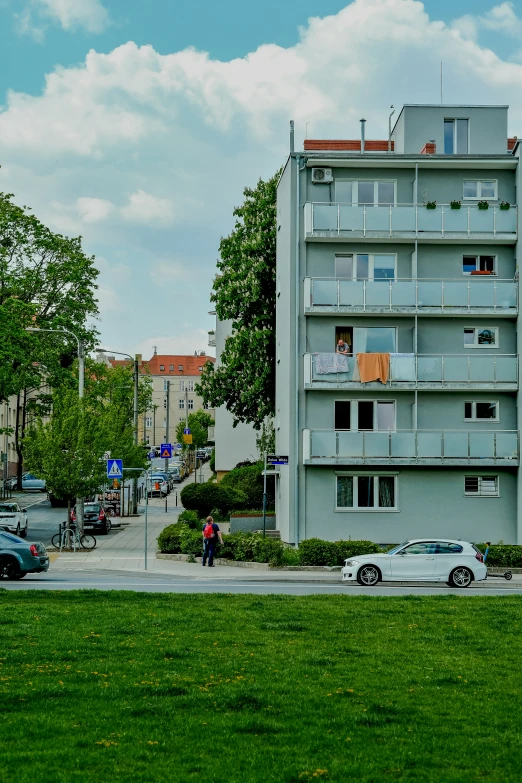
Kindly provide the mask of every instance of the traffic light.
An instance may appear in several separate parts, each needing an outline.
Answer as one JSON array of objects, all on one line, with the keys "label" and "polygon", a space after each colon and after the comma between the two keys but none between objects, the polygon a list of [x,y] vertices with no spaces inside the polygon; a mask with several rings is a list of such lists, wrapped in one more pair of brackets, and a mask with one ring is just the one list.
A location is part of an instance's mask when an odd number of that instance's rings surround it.
[{"label": "traffic light", "polygon": [[166,410],[167,406],[167,401],[168,400],[164,399],[164,407]]}]

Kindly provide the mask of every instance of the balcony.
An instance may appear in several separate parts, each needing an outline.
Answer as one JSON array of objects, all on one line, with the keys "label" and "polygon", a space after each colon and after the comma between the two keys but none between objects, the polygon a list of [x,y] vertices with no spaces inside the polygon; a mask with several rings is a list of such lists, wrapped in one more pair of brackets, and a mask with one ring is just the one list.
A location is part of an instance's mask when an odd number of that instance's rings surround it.
[{"label": "balcony", "polygon": [[517,207],[513,206],[508,210],[502,210],[495,205],[483,210],[474,205],[464,206],[455,210],[448,204],[437,205],[434,209],[427,209],[425,205],[401,204],[391,206],[369,206],[338,203],[331,204],[307,202],[304,207],[304,219],[305,239],[310,240],[316,239],[337,241],[341,239],[365,238],[389,240],[419,239],[427,241],[444,239],[455,242],[473,240],[504,242],[515,242],[517,229]]},{"label": "balcony", "polygon": [[479,467],[503,464],[510,467],[519,466],[519,451],[518,432],[505,430],[404,430],[389,432],[363,431],[307,430],[303,430],[303,460],[305,465],[384,465],[471,465]]},{"label": "balcony", "polygon": [[208,334],[208,346],[211,347],[215,347],[216,345],[216,341],[215,332],[213,331],[209,331]]},{"label": "balcony", "polygon": [[[505,354],[485,355],[481,352],[472,354],[390,354],[390,371],[386,387],[380,381],[360,383],[356,356],[339,357],[346,370],[335,372],[324,372],[324,364],[318,363],[318,354],[304,354],[304,389],[343,389],[370,390],[388,388],[396,390],[411,390],[417,389],[427,391],[456,390],[489,390],[494,388],[498,390],[513,391],[518,390],[518,358],[516,354]],[[337,359],[339,354],[329,354]]]},{"label": "balcony", "polygon": [[440,315],[495,315],[512,317],[518,314],[518,297],[517,284],[513,279],[507,280],[489,276],[470,276],[463,279],[415,279],[355,280],[339,278],[304,278],[304,314],[360,313],[406,315],[417,314],[425,316]]}]

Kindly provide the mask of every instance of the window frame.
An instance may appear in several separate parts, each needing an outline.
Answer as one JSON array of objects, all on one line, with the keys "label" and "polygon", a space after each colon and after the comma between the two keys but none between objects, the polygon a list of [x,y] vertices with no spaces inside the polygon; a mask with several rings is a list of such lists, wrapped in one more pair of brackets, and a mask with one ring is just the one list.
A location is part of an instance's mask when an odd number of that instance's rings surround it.
[{"label": "window frame", "polygon": [[[470,129],[471,123],[469,117],[444,117],[443,124],[443,149],[445,155],[470,155],[470,142],[471,138]],[[466,152],[457,152],[457,121],[467,121],[467,148]],[[453,148],[452,152],[446,152],[445,143],[445,123],[453,123]]]},{"label": "window frame", "polygon": [[160,366],[159,364],[159,370],[160,372],[164,372],[165,371],[165,367],[162,363]]},{"label": "window frame", "polygon": [[[489,179],[485,180],[477,179],[469,179],[467,180],[463,180],[462,194],[462,199],[465,201],[477,201],[481,200],[488,201],[498,201],[498,179]],[[464,196],[464,183],[473,182],[477,183],[477,196]],[[482,182],[493,182],[494,186],[495,196],[483,196],[481,192],[482,188]]]},{"label": "window frame", "polygon": [[[464,409],[464,422],[500,422],[499,410],[500,404],[498,400],[464,400],[464,407],[467,403],[472,405],[472,418],[466,418]],[[477,404],[494,404],[496,407],[496,418],[477,418],[476,413],[476,408]]]},{"label": "window frame", "polygon": [[[393,278],[378,278],[376,282],[385,282],[389,280],[397,281],[397,275],[398,257],[397,253],[334,253],[334,271],[336,280],[347,280],[353,282],[375,282],[375,256],[387,256],[394,259],[394,263],[393,269],[394,273]],[[352,258],[352,277],[339,277],[337,274],[337,258]],[[368,256],[368,279],[360,279],[357,277],[356,260],[358,256]]]},{"label": "window frame", "polygon": [[[496,498],[500,497],[500,478],[499,474],[492,474],[487,476],[469,474],[464,476],[464,497]],[[482,479],[495,479],[495,493],[483,493],[481,490]],[[466,479],[478,479],[478,491],[474,492],[466,491]]]},{"label": "window frame", "polygon": [[[379,471],[378,473],[359,471],[343,471],[335,473],[335,482],[334,486],[335,494],[335,502],[334,513],[396,513],[400,512],[399,501],[399,472]],[[377,506],[371,507],[360,507],[355,505],[355,500],[358,499],[358,482],[354,482],[353,489],[354,507],[339,507],[337,504],[338,490],[338,479],[344,477],[350,477],[354,478],[359,476],[370,477],[378,480],[374,482],[374,500],[378,498],[378,489],[379,483],[378,479],[381,477],[389,478],[390,477],[394,479],[394,499],[395,505],[392,507],[381,507]]]},{"label": "window frame", "polygon": [[[336,431],[345,432],[379,432],[384,433],[397,431],[397,401],[395,398],[391,399],[380,399],[350,398],[349,400],[343,399],[334,399],[334,425],[335,423],[335,406],[337,402],[350,403],[350,429],[336,429]],[[391,429],[385,429],[381,430],[377,428],[378,418],[378,403],[385,404],[393,404],[394,416],[394,427]],[[373,419],[374,425],[373,429],[359,429],[359,415],[358,402],[369,402],[373,403]]]},{"label": "window frame", "polygon": [[[473,327],[469,327],[463,326],[463,345],[465,349],[480,349],[493,350],[499,348],[499,327],[495,326]],[[495,332],[495,344],[491,345],[483,344],[478,344],[478,332],[483,330],[486,329]],[[470,331],[474,329],[474,343],[471,345],[465,343],[464,338],[465,331]]]},{"label": "window frame", "polygon": [[194,410],[194,400],[190,398],[187,401],[187,410]]},{"label": "window frame", "polygon": [[185,408],[185,400],[184,398],[180,398],[178,401],[178,409],[180,410],[184,410]]},{"label": "window frame", "polygon": [[145,429],[147,429],[152,428],[153,424],[153,417],[151,416],[146,416],[145,419]]},{"label": "window frame", "polygon": [[[471,276],[473,272],[466,272],[463,267],[464,263],[464,258],[474,258],[476,263],[480,264],[480,258],[493,258],[493,271],[490,273],[492,277],[497,275],[497,262],[498,258],[497,254],[475,254],[471,253],[469,254],[463,254],[462,259],[462,276]],[[482,271],[475,268],[474,272],[475,271]]]},{"label": "window frame", "polygon": [[[397,180],[389,178],[380,179],[368,178],[355,179],[347,178],[335,178],[334,184],[335,188],[334,195],[335,203],[346,204],[351,206],[372,207],[380,206],[382,207],[397,206]],[[373,204],[359,204],[358,199],[358,182],[374,182],[374,197]],[[383,183],[392,183],[394,188],[393,205],[385,204],[379,205],[378,200],[378,182]],[[337,183],[351,183],[351,202],[338,201],[336,189]]]}]

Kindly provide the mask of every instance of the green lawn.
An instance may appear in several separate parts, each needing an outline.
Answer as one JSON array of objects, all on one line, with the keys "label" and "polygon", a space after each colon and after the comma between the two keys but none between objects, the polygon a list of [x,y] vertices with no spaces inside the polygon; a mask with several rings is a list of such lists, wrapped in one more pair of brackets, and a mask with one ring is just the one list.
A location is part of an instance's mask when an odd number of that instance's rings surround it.
[{"label": "green lawn", "polygon": [[294,783],[317,780],[345,782],[410,781],[421,783],[519,782],[522,776],[521,659],[522,600],[517,597],[493,598],[447,596],[395,598],[340,596],[307,597],[143,594],[127,592],[0,592],[0,780],[19,783],[113,783],[175,783],[196,780],[202,783]]}]

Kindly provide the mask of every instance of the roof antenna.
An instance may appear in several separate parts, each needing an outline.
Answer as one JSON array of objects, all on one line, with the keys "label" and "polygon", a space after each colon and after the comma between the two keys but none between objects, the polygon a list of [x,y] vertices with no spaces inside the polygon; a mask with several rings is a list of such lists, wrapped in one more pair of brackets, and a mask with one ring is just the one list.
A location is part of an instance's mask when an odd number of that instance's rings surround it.
[{"label": "roof antenna", "polygon": [[440,100],[441,106],[443,103],[443,63],[441,60],[440,67]]}]

